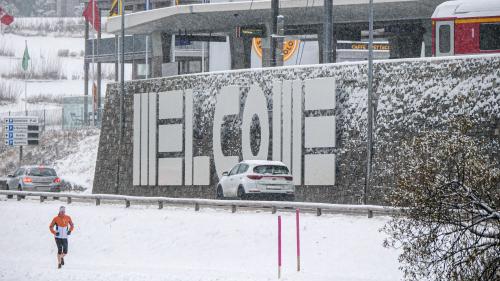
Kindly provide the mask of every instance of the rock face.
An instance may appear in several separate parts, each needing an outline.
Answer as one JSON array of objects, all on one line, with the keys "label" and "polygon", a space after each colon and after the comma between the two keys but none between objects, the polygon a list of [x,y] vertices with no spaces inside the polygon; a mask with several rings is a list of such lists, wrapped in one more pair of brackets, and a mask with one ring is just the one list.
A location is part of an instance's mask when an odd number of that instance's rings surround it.
[{"label": "rock face", "polygon": [[[299,90],[307,94],[306,81],[329,77],[335,80],[334,89],[323,89],[335,94],[336,105],[334,110],[302,111],[302,130],[304,134],[304,118],[335,115],[335,135],[334,146],[315,150],[304,147],[304,135],[302,140],[301,178],[296,186],[296,200],[339,203],[361,203],[365,182],[366,160],[367,80],[367,63],[347,63],[339,64],[222,72],[126,82],[122,142],[120,147],[120,89],[118,83],[108,86],[93,189],[93,193],[112,193],[147,196],[214,198],[218,178],[214,155],[214,113],[221,90],[230,86],[237,86],[241,107],[238,113],[225,116],[221,126],[222,156],[236,156],[240,161],[245,153],[241,146],[244,128],[250,130],[250,154],[256,156],[264,141],[269,159],[277,159],[273,153],[273,133],[276,134],[276,124],[273,130],[273,108],[274,94],[279,90],[283,99],[288,92],[284,91],[287,81],[300,84]],[[446,130],[458,117],[465,117],[476,126],[473,134],[490,142],[500,142],[500,56],[496,55],[382,61],[374,63],[374,102],[375,110],[372,189],[368,191],[368,203],[383,204],[385,194],[395,183],[395,168],[398,148],[402,142],[428,130]],[[162,105],[168,104],[169,100],[160,102],[159,93],[179,91],[192,98],[192,132],[184,131],[181,141],[185,146],[187,136],[192,140],[191,157],[186,161],[186,150],[183,145],[180,153],[156,152],[156,157],[177,157],[182,160],[182,174],[179,183],[163,185],[168,181],[161,167],[151,176],[148,169],[140,180],[137,163],[134,159],[134,152],[144,146],[144,142],[134,145],[134,119],[141,115],[134,111],[140,92],[156,105],[154,113],[158,122],[154,127],[170,124],[187,124],[177,118],[173,122],[161,118]],[[335,154],[333,167],[320,168],[334,173],[334,184],[308,185],[304,177],[305,153],[317,153]],[[267,102],[269,130],[263,127],[262,114],[252,116],[250,125],[246,127],[242,122],[244,118],[244,103],[253,87],[260,89]],[[190,160],[200,156],[207,158],[208,183],[197,184],[197,161]],[[155,159],[147,165],[162,165]],[[500,157],[498,151],[492,151],[492,157]],[[270,133],[269,142],[264,138],[266,131]],[[159,147],[157,134],[155,148]],[[280,149],[286,145],[282,140]],[[136,132],[136,140],[141,139]]]}]

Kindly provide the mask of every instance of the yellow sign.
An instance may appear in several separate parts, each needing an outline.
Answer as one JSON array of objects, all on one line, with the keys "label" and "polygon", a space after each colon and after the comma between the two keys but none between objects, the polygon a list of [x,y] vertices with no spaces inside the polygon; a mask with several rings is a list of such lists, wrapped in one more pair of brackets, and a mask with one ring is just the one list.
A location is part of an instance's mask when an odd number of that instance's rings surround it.
[{"label": "yellow sign", "polygon": [[[292,56],[298,48],[300,41],[298,40],[286,40],[283,45],[283,60],[286,61],[292,57]],[[258,56],[262,58],[262,39],[260,38],[253,38],[252,41],[252,46]]]},{"label": "yellow sign", "polygon": [[[369,49],[368,44],[362,43],[353,43],[351,46],[352,49],[367,50]],[[376,50],[390,50],[390,45],[386,44],[373,44],[373,49]]]}]

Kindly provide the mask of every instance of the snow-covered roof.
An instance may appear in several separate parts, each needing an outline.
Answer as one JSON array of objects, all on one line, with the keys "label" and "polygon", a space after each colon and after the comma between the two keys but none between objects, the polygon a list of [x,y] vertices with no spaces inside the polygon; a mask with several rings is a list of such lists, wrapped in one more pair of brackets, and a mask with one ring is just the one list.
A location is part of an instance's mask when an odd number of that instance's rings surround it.
[{"label": "snow-covered roof", "polygon": [[[237,26],[246,25],[260,25],[266,22],[270,16],[271,0],[248,0],[238,1],[196,4],[173,6],[125,14],[125,26],[127,34],[146,34],[155,31],[169,32],[174,34],[181,30],[187,30],[191,32],[226,32]],[[397,21],[415,19],[428,19],[433,12],[435,6],[444,0],[374,0],[374,15],[377,20],[384,21]],[[323,22],[323,0],[287,0],[280,2],[280,13],[294,25],[319,24]],[[347,23],[354,22],[363,22],[368,19],[367,10],[368,0],[332,0],[335,12],[334,21]],[[121,31],[121,17],[110,17],[106,24],[106,32],[116,34]]]},{"label": "snow-covered roof", "polygon": [[483,17],[500,16],[500,0],[456,0],[454,1],[448,1],[438,5],[435,11],[432,16],[432,18],[462,18],[479,17]]}]

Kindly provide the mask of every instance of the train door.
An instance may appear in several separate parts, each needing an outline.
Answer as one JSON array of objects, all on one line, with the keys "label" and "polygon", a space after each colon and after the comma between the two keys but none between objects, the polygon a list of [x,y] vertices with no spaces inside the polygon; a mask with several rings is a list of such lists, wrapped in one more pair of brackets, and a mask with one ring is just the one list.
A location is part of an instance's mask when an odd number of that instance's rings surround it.
[{"label": "train door", "polygon": [[454,55],[454,21],[436,21],[436,56],[449,56]]}]

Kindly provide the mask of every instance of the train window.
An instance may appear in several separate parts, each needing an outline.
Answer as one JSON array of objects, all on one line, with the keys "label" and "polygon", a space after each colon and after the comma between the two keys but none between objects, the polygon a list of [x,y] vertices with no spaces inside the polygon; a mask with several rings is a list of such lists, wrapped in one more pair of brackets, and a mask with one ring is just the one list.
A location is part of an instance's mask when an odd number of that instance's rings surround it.
[{"label": "train window", "polygon": [[439,52],[445,54],[450,52],[451,33],[451,30],[449,25],[443,25],[439,26]]},{"label": "train window", "polygon": [[492,23],[490,24],[480,24],[480,50],[500,50],[500,23]]}]

